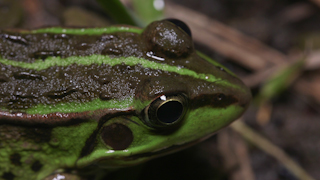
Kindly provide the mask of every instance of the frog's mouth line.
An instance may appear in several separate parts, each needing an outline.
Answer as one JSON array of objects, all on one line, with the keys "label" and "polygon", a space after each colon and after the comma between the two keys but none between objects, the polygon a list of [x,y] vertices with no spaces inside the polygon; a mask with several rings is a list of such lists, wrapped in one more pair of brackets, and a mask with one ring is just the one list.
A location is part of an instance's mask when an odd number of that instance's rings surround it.
[{"label": "frog's mouth line", "polygon": [[154,158],[159,157],[176,152],[194,145],[212,136],[214,134],[211,134],[207,136],[196,140],[179,145],[173,145],[167,148],[152,152],[142,153],[129,156],[124,158],[126,160],[130,161],[135,160],[146,157],[150,158],[150,157]]}]

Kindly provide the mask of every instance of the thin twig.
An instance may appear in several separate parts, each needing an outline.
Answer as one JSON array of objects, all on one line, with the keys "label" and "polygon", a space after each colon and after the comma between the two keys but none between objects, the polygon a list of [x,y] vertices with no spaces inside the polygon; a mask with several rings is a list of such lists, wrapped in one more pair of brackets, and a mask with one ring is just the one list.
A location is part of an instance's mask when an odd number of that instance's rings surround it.
[{"label": "thin twig", "polygon": [[227,171],[230,172],[230,176],[229,176],[231,180],[253,180],[255,179],[254,174],[250,161],[249,153],[248,152],[248,148],[244,139],[239,136],[238,137],[238,133],[229,128],[219,133],[218,138],[218,148],[224,160],[224,166]]},{"label": "thin twig", "polygon": [[279,161],[290,171],[298,178],[302,180],[316,180],[310,176],[305,170],[289,157],[283,150],[279,148],[250,128],[244,123],[240,120],[239,120],[231,124],[231,128],[239,133],[246,139],[251,142],[256,146],[263,150],[265,152],[277,159]]}]

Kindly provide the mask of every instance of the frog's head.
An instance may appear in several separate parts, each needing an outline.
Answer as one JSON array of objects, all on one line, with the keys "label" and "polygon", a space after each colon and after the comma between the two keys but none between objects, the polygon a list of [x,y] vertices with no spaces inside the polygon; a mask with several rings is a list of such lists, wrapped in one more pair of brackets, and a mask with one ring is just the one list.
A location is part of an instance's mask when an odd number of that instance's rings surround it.
[{"label": "frog's head", "polygon": [[[189,146],[215,133],[239,117],[246,109],[251,98],[250,90],[230,71],[195,50],[191,35],[185,25],[178,26],[169,21],[159,21],[151,24],[143,30],[129,27],[116,27],[97,29],[68,29],[54,28],[25,31],[20,34],[9,32],[1,39],[2,47],[6,48],[0,59],[0,124],[10,124],[10,128],[16,129],[19,127],[24,135],[15,146],[20,146],[13,153],[22,153],[24,160],[40,162],[50,169],[76,166],[82,168],[91,164],[97,164],[103,167],[118,167],[136,164]],[[24,152],[30,152],[28,143],[38,151],[28,154]],[[39,130],[47,134],[45,138],[40,137]],[[6,135],[3,141],[12,142]],[[54,157],[52,162],[48,156]]]},{"label": "frog's head", "polygon": [[141,35],[141,41],[143,41],[146,57],[142,59],[138,68],[141,73],[134,77],[139,79],[134,88],[133,98],[129,103],[123,101],[123,108],[101,117],[99,121],[99,127],[88,143],[95,143],[94,147],[88,148],[78,163],[79,167],[94,161],[102,166],[109,167],[132,165],[187,147],[208,137],[238,118],[246,109],[251,98],[251,94],[248,88],[232,73],[217,63],[194,50],[191,35],[181,28],[170,21],[157,21],[145,28]]}]

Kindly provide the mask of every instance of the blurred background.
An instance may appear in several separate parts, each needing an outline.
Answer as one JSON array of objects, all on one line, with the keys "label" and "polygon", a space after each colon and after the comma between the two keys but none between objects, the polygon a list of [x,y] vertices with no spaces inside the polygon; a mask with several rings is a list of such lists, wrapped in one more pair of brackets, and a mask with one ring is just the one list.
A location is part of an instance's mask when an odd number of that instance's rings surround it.
[{"label": "blurred background", "polygon": [[[253,97],[252,104],[239,122],[246,123],[245,129],[242,125],[233,125],[221,131],[216,135],[205,141],[189,149],[167,156],[153,160],[144,165],[134,168],[127,168],[109,175],[108,180],[122,179],[123,172],[137,172],[137,179],[169,180],[173,179],[228,180],[297,180],[296,171],[289,168],[286,164],[292,161],[298,164],[314,179],[320,179],[320,30],[320,0],[179,0],[126,0],[122,3],[131,11],[143,26],[156,19],[171,18],[177,18],[189,25],[197,49],[226,66],[234,72],[252,89]],[[0,0],[0,28],[25,28],[29,29],[47,26],[98,27],[111,25],[118,23],[95,0]],[[262,139],[255,139],[256,135],[249,134],[247,128],[253,129]]]}]

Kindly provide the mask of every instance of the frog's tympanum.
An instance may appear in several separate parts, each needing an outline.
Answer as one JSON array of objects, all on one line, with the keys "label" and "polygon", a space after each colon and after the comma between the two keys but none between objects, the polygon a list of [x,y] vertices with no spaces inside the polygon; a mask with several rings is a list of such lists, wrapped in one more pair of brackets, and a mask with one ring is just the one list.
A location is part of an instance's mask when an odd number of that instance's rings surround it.
[{"label": "frog's tympanum", "polygon": [[229,124],[243,113],[247,107],[251,97],[249,90],[235,75],[214,61],[196,51],[190,33],[171,22],[165,20],[152,23],[144,29],[125,26],[117,26],[105,28],[64,28],[56,27],[31,30],[1,30],[0,38],[0,179],[9,180],[39,180],[60,172],[80,175],[107,171],[111,168],[118,168],[137,164],[185,148],[211,135]]}]

